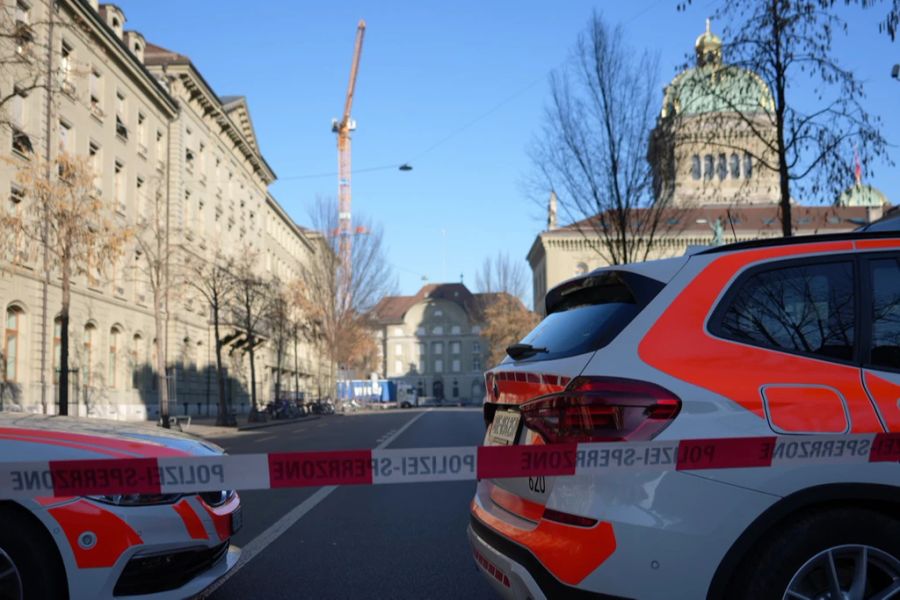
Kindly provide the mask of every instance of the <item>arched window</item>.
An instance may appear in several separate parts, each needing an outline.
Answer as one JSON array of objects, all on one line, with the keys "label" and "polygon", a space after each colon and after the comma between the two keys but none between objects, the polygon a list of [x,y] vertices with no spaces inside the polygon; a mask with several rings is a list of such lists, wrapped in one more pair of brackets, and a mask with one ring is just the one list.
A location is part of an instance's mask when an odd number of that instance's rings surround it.
[{"label": "arched window", "polygon": [[748,153],[744,153],[744,178],[751,178],[753,170],[753,163],[752,156]]},{"label": "arched window", "polygon": [[132,362],[132,387],[138,390],[141,386],[141,373],[144,366],[145,358],[144,360],[143,340],[140,333],[135,333],[133,337],[132,344],[131,358]]},{"label": "arched window", "polygon": [[118,385],[117,375],[118,373],[118,363],[117,359],[119,346],[119,341],[121,332],[118,327],[113,327],[110,331],[109,339],[108,360],[108,376],[107,374],[108,387],[115,389]]},{"label": "arched window", "polygon": [[736,179],[740,179],[740,161],[739,157],[736,153],[732,153],[730,159],[730,163],[731,178]]},{"label": "arched window", "polygon": [[714,160],[712,154],[706,154],[704,157],[704,174],[703,172],[704,179],[708,181],[713,179],[714,171]]},{"label": "arched window", "polygon": [[55,317],[54,323],[52,349],[53,353],[52,357],[53,361],[53,383],[57,384],[59,381],[61,366],[61,347],[62,325],[62,321],[61,317]]},{"label": "arched window", "polygon": [[698,154],[694,154],[691,159],[691,175],[694,180],[699,180],[701,177],[701,167],[700,158]]},{"label": "arched window", "polygon": [[94,338],[96,327],[92,324],[88,323],[84,328],[83,343],[83,354],[82,371],[83,385],[90,386],[93,384],[93,352]]},{"label": "arched window", "polygon": [[726,156],[723,152],[718,155],[717,168],[717,176],[720,181],[724,181],[728,174],[728,168]]},{"label": "arched window", "polygon": [[14,305],[7,308],[6,317],[6,325],[4,351],[4,356],[6,361],[4,375],[5,382],[17,382],[19,374],[18,371],[18,360],[20,353],[20,337],[21,332],[23,311]]},{"label": "arched window", "polygon": [[588,268],[587,264],[583,262],[579,262],[576,266],[575,275],[580,275],[584,274],[588,272]]}]

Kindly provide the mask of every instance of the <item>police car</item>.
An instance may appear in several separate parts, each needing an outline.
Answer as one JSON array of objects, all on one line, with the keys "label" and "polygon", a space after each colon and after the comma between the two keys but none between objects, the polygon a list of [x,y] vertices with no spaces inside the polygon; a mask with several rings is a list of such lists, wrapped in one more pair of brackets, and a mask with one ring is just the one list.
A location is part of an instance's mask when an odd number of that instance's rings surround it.
[{"label": "police car", "polygon": [[[25,500],[0,500],[0,598],[7,600],[139,598],[158,599],[190,598],[204,590],[236,564],[240,551],[230,546],[230,538],[241,525],[240,497],[233,491],[225,490],[195,494],[123,494],[53,497],[41,496]],[[120,459],[149,459],[222,454],[221,448],[191,437],[159,429],[119,423],[32,415],[0,414],[0,469],[5,463],[115,458]],[[159,478],[178,478],[182,483],[210,477],[210,473],[194,472],[158,473]],[[41,484],[26,474],[19,481],[24,486]],[[57,485],[80,483],[58,480]]]},{"label": "police car", "polygon": [[600,269],[559,285],[546,296],[547,317],[509,353],[509,358],[486,374],[485,445],[526,445],[601,442],[619,443],[781,435],[797,441],[787,451],[813,453],[822,464],[686,471],[637,468],[569,476],[481,480],[472,503],[468,533],[476,563],[497,591],[509,598],[576,597],[662,599],[875,599],[900,598],[900,463],[836,464],[862,447],[817,443],[827,434],[865,441],[867,435],[900,432],[900,235],[895,227],[879,227],[864,232],[741,243],[703,250],[684,257]]}]

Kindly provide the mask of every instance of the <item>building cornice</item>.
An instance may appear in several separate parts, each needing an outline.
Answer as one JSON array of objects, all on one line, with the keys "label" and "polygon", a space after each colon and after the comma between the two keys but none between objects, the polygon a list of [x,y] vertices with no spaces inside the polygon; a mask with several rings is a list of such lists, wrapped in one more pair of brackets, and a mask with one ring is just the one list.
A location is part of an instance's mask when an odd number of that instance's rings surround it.
[{"label": "building cornice", "polygon": [[165,113],[169,119],[173,119],[178,113],[178,105],[172,97],[150,72],[128,49],[125,44],[105,22],[87,0],[60,0],[60,5],[67,7],[77,25],[82,25],[101,45],[108,55],[114,58],[120,65],[144,91],[147,97],[155,103],[159,109]]},{"label": "building cornice", "polygon": [[306,246],[312,252],[314,252],[314,247],[312,242],[309,238],[304,230],[300,228],[286,212],[282,206],[278,202],[270,193],[266,193],[266,199],[267,203],[283,222]]}]

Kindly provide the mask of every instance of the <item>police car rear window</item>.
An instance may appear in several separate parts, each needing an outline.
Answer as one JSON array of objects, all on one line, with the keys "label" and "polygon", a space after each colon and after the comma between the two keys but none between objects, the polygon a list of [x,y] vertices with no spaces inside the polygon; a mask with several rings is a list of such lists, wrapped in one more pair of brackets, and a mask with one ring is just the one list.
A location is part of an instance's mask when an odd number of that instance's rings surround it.
[{"label": "police car rear window", "polygon": [[537,361],[562,358],[596,350],[608,344],[620,333],[663,287],[661,282],[634,273],[605,271],[572,282],[555,289],[548,295],[547,302],[549,313],[521,342],[547,351],[534,354],[522,361]]}]

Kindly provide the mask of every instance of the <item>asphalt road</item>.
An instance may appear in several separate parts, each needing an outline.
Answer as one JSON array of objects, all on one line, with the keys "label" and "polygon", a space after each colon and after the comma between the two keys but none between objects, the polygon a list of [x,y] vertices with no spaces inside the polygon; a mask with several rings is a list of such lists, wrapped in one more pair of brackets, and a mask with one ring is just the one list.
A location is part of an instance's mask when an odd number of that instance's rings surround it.
[{"label": "asphalt road", "polygon": [[[437,483],[242,492],[244,527],[232,540],[245,551],[237,570],[208,597],[217,600],[260,598],[463,598],[472,599],[496,597],[475,567],[465,534],[468,518],[468,506],[474,491],[474,482]],[[479,445],[483,437],[483,423],[480,409],[439,409],[428,411],[416,410],[328,417],[213,440],[233,454],[297,450],[342,449],[424,447]]]}]

